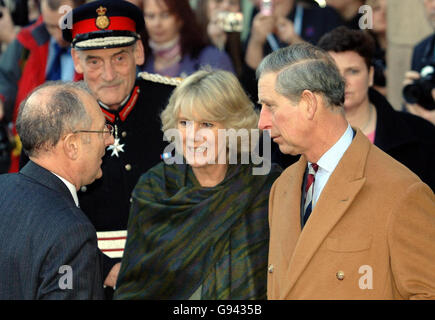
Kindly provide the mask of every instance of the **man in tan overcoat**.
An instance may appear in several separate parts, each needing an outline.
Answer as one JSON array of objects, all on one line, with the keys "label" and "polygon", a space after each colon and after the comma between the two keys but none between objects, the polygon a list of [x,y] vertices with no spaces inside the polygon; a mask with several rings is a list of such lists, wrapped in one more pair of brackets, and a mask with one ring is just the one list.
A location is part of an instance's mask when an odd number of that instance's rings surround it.
[{"label": "man in tan overcoat", "polygon": [[408,169],[372,144],[361,131],[351,128],[345,118],[343,109],[344,95],[344,83],[337,68],[329,55],[322,50],[307,44],[299,44],[275,51],[264,59],[257,70],[259,93],[259,101],[262,106],[259,124],[260,129],[269,129],[273,139],[283,153],[302,156],[299,161],[285,170],[272,187],[269,206],[270,242],[268,277],[268,299],[435,299],[435,197],[430,188]]}]

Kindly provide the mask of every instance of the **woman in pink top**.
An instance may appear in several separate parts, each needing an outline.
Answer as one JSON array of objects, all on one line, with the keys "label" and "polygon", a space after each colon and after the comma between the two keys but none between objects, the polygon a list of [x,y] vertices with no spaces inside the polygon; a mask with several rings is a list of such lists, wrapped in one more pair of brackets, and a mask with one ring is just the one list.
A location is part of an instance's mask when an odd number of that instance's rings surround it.
[{"label": "woman in pink top", "polygon": [[320,40],[317,46],[329,52],[335,61],[346,83],[345,92],[344,110],[347,120],[353,128],[359,128],[368,138],[374,144],[413,171],[434,190],[435,186],[435,171],[433,167],[435,160],[433,150],[435,150],[435,126],[423,119],[407,113],[396,111],[382,94],[372,88],[373,83],[374,69],[372,64],[375,45],[373,38],[365,32],[360,30],[351,30],[345,27],[339,27],[324,35]]}]

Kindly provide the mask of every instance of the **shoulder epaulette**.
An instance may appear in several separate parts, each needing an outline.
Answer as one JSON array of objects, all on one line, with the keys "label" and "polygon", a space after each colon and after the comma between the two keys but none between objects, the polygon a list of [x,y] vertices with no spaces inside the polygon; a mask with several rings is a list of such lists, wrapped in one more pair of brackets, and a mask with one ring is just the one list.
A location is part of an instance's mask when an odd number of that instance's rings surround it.
[{"label": "shoulder epaulette", "polygon": [[182,82],[183,78],[175,77],[171,77],[160,75],[161,74],[150,73],[143,71],[145,72],[142,72],[138,73],[138,78],[158,83],[166,84],[170,85],[177,86]]}]

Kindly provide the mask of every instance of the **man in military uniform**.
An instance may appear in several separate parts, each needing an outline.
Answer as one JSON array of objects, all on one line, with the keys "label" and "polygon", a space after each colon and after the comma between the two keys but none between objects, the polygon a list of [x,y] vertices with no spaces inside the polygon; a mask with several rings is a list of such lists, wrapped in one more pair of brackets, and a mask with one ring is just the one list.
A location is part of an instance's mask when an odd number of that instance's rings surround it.
[{"label": "man in military uniform", "polygon": [[62,31],[64,39],[71,42],[73,58],[76,72],[83,74],[84,80],[96,97],[107,120],[114,128],[114,144],[108,147],[102,166],[103,177],[92,184],[81,188],[79,195],[80,206],[94,225],[97,231],[100,249],[106,254],[104,264],[105,284],[114,288],[125,243],[131,193],[140,175],[159,162],[165,146],[161,129],[159,114],[167,103],[177,80],[155,76],[150,77],[142,76],[136,77],[136,67],[144,63],[144,49],[139,35],[144,29],[143,13],[131,3],[117,0],[93,1],[72,11],[73,28]]}]

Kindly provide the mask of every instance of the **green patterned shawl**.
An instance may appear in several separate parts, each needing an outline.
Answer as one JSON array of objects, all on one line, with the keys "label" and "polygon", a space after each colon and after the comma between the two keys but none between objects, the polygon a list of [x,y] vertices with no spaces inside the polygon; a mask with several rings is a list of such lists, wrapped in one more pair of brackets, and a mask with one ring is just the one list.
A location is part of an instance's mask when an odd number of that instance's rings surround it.
[{"label": "green patterned shawl", "polygon": [[133,201],[128,224],[128,236],[114,299],[189,299],[195,292],[200,294],[200,299],[266,299],[266,286],[269,230],[267,213],[269,192],[272,184],[281,172],[280,168],[273,165],[269,175],[252,175],[252,165],[229,165],[225,178],[219,185],[209,188],[200,186],[189,165],[167,165],[162,162],[150,170],[141,177],[133,192]]}]

